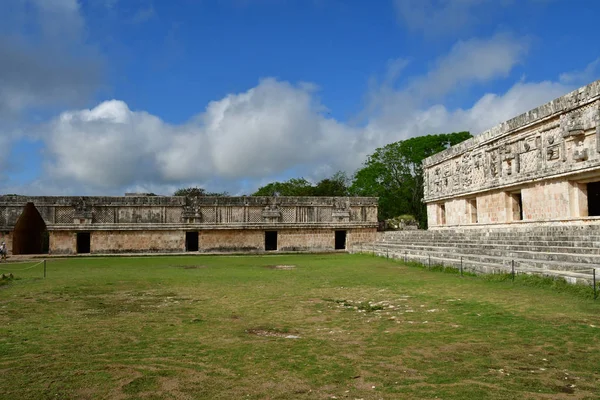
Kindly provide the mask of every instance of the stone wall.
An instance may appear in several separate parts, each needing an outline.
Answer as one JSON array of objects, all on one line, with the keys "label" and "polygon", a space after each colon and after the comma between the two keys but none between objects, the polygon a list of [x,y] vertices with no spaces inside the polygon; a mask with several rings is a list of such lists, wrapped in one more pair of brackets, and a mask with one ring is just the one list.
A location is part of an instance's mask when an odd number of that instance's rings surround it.
[{"label": "stone wall", "polygon": [[[90,253],[95,254],[128,253],[147,253],[158,252],[162,253],[186,251],[186,232],[197,232],[198,238],[199,252],[260,252],[265,251],[265,230],[219,229],[215,230],[185,231],[181,230],[165,231],[90,231]],[[335,249],[335,235],[336,229],[282,229],[277,231],[277,251],[330,251]],[[63,231],[51,231],[50,236],[50,246],[52,254],[77,254],[77,232]],[[377,232],[375,228],[369,229],[352,229],[346,230],[346,249],[375,241]]]},{"label": "stone wall", "polygon": [[175,252],[186,252],[186,232],[198,232],[198,243],[200,252],[251,251],[265,251],[265,231],[278,231],[278,251],[331,250],[335,249],[335,230],[348,231],[347,244],[354,240],[374,240],[374,234],[377,223],[377,198],[339,197],[202,197],[198,198],[147,196],[103,197],[32,197],[8,195],[0,197],[0,231],[6,239],[9,251],[14,240],[14,228],[27,204],[33,204],[46,224],[45,228],[49,234],[49,249],[52,254],[74,254],[78,252],[77,236],[83,237],[81,252],[100,253]]},{"label": "stone wall", "polygon": [[569,218],[587,218],[586,183],[600,181],[600,81],[596,81],[553,101],[503,123],[475,137],[432,156],[424,160],[424,200],[428,206],[429,227],[456,226],[468,224],[503,224],[518,221],[548,221]]},{"label": "stone wall", "polygon": [[354,223],[371,224],[377,221],[377,198],[349,197],[200,197],[193,198],[177,196],[71,197],[34,197],[6,195],[0,197],[0,229],[11,230],[27,203],[33,203],[41,215],[49,229],[79,226],[83,230],[110,229],[110,225],[180,225],[225,226],[242,225],[315,223],[332,224],[343,224]]},{"label": "stone wall", "polygon": [[77,254],[76,241],[76,233],[67,231],[54,231],[49,233],[49,246],[51,254]]},{"label": "stone wall", "polygon": [[181,252],[185,251],[185,232],[181,231],[94,231],[90,233],[90,247],[91,253],[127,253],[146,252],[150,253],[155,252]]}]

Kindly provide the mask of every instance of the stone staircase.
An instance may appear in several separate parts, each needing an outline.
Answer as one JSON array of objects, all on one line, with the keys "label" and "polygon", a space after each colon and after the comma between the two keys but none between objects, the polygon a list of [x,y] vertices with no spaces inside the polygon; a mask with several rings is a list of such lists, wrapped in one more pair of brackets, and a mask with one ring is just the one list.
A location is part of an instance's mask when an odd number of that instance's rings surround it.
[{"label": "stone staircase", "polygon": [[479,273],[506,273],[511,271],[513,265],[517,273],[537,274],[563,278],[569,282],[591,284],[593,279],[593,272],[596,268],[596,279],[600,282],[600,225],[524,226],[509,228],[449,229],[430,231],[414,230],[381,232],[376,243],[355,247],[349,251],[373,253],[380,256],[419,262],[426,265],[462,266],[464,270]]}]

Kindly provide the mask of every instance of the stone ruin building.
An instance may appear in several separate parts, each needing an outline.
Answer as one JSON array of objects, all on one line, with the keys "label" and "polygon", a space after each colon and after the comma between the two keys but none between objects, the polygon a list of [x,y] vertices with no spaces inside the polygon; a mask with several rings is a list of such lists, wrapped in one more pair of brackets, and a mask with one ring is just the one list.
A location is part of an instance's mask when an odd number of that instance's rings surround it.
[{"label": "stone ruin building", "polygon": [[60,197],[48,196],[32,197],[13,195],[0,196],[0,238],[6,243],[9,254],[88,254],[120,253],[237,252],[289,251],[320,251],[343,250],[355,244],[374,242],[377,226],[377,198],[341,197],[199,197],[132,195],[118,197]]},{"label": "stone ruin building", "polygon": [[594,267],[600,266],[600,80],[588,85],[498,125],[468,140],[424,160],[424,200],[427,206],[429,228],[427,232],[390,232],[381,236],[373,250],[415,259],[454,265],[466,265],[475,271],[488,272],[499,269],[505,271],[515,265],[522,271],[564,276],[573,281],[588,280]]},{"label": "stone ruin building", "polygon": [[475,137],[430,157],[423,162],[425,185],[424,195],[430,229],[440,229],[446,227],[481,227],[541,225],[590,224],[599,222],[600,212],[600,80],[501,124]]}]

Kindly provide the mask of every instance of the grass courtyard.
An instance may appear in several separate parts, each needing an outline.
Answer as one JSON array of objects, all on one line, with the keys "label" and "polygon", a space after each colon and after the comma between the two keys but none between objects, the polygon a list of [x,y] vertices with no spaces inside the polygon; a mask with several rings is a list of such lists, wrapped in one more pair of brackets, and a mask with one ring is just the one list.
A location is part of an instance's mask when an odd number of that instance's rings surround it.
[{"label": "grass courtyard", "polygon": [[16,279],[0,287],[0,399],[488,399],[600,399],[600,303],[578,293],[497,280],[434,272],[367,255],[336,254],[239,257],[192,256],[188,257],[92,258],[51,259],[47,263],[48,278],[43,279],[41,266],[17,272],[28,265],[9,265]]}]

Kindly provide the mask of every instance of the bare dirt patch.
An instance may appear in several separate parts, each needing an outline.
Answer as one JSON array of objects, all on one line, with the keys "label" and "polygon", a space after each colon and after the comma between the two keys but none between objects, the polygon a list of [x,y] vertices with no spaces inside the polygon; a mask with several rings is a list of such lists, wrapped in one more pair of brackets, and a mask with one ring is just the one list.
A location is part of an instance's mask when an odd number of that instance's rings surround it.
[{"label": "bare dirt patch", "polygon": [[279,270],[291,270],[296,268],[296,266],[294,265],[267,265],[269,266],[265,266],[265,268]]},{"label": "bare dirt patch", "polygon": [[246,330],[247,334],[263,337],[271,337],[291,339],[298,339],[301,337],[296,334],[286,330],[286,331],[276,329],[264,328],[251,328]]}]

